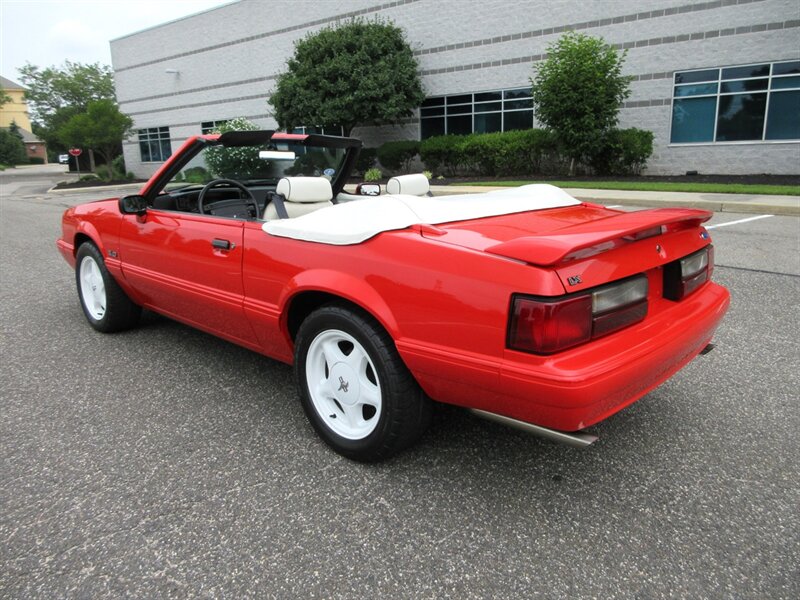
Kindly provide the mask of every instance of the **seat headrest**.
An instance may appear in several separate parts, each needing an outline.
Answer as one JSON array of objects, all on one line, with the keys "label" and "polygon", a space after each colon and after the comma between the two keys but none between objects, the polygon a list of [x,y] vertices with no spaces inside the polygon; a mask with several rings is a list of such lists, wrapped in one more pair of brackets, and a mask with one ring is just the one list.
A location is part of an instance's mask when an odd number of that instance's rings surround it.
[{"label": "seat headrest", "polygon": [[330,181],[322,177],[285,177],[280,180],[276,189],[276,193],[283,195],[288,202],[307,203],[330,201],[333,195]]},{"label": "seat headrest", "polygon": [[387,182],[386,191],[389,194],[404,194],[418,196],[426,195],[430,189],[429,181],[424,174],[412,174],[393,177]]}]

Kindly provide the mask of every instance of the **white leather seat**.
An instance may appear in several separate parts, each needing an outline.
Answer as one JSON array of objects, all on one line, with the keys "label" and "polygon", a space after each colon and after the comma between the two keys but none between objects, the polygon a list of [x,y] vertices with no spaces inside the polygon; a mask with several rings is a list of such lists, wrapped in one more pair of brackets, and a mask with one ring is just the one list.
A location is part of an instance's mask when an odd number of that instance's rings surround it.
[{"label": "white leather seat", "polygon": [[387,194],[400,194],[418,196],[424,196],[429,194],[430,188],[429,182],[427,178],[424,174],[412,174],[393,177],[388,180],[386,187]]},{"label": "white leather seat", "polygon": [[[332,205],[331,201],[333,196],[330,181],[323,177],[287,177],[281,179],[276,188],[276,193],[282,195],[285,199],[284,204],[289,219],[301,216]],[[268,221],[280,218],[273,200],[266,208],[263,218]]]}]

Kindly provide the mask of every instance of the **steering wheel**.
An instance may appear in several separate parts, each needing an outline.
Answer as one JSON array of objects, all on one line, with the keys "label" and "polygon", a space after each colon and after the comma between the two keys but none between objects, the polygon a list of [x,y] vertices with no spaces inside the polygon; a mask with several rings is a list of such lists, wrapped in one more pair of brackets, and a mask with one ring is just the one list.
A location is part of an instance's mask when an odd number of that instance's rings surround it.
[{"label": "steering wheel", "polygon": [[202,214],[211,214],[210,211],[206,210],[205,199],[210,190],[219,187],[225,186],[237,188],[243,195],[236,199],[219,201],[215,202],[219,208],[233,206],[237,203],[252,207],[256,218],[260,218],[260,211],[258,203],[254,196],[246,186],[239,182],[231,179],[216,179],[206,183],[200,192],[198,199],[198,211]]}]

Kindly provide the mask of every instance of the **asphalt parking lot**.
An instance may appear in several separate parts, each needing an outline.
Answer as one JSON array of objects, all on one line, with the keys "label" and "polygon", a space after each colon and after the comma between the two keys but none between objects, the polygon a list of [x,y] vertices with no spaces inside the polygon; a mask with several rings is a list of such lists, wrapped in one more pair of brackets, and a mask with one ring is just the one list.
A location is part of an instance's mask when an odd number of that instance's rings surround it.
[{"label": "asphalt parking lot", "polygon": [[314,435],[296,400],[290,367],[149,313],[138,330],[110,336],[94,333],[81,314],[71,272],[55,249],[63,209],[89,196],[46,194],[47,179],[5,182],[0,202],[0,306],[2,391],[0,429],[0,598],[122,597],[395,598],[800,598],[800,461],[798,393],[800,386],[800,222],[797,217],[719,214],[712,220],[717,266],[713,277],[731,289],[732,306],[716,337],[717,350],[697,360],[638,403],[592,429],[601,441],[586,449],[573,449],[483,421],[456,409],[442,409],[420,444],[391,462],[367,467],[336,456]]}]

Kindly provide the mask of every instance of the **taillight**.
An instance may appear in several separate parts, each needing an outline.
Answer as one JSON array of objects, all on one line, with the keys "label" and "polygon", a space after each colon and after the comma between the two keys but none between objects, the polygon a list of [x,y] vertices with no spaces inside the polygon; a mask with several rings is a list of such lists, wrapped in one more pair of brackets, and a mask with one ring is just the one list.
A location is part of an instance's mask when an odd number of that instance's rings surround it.
[{"label": "taillight", "polygon": [[709,245],[702,249],[679,260],[674,261],[664,266],[664,297],[670,300],[677,301],[687,296],[697,289],[704,283],[710,280],[713,269],[714,255],[713,246]]},{"label": "taillight", "polygon": [[643,274],[635,277],[597,288],[584,293],[552,299],[519,295],[514,295],[512,301],[507,344],[511,349],[542,354],[552,354],[613,332],[644,319],[647,312],[648,280]]}]

